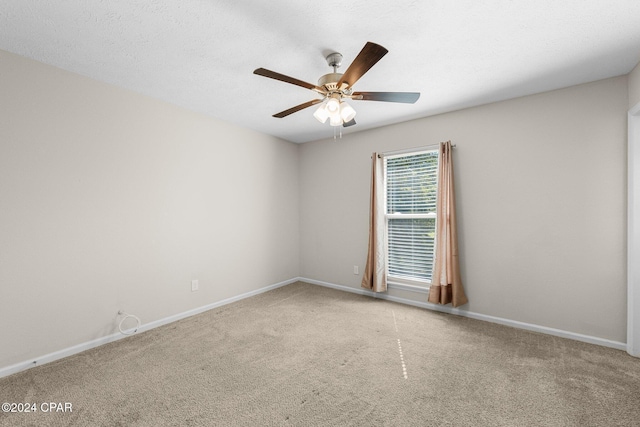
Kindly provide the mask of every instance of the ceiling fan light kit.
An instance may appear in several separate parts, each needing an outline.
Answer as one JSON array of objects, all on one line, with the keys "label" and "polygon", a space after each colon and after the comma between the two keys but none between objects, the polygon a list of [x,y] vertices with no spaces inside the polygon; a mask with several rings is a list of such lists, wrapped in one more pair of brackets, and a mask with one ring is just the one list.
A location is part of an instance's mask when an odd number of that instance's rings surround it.
[{"label": "ceiling fan light kit", "polygon": [[356,114],[355,109],[345,102],[344,99],[406,103],[416,103],[421,93],[413,92],[353,92],[352,86],[374,65],[388,52],[384,47],[368,41],[353,62],[347,69],[344,74],[338,72],[343,56],[336,52],[329,54],[326,58],[328,65],[333,68],[333,73],[324,74],[318,81],[318,85],[314,85],[276,72],[261,68],[254,70],[255,74],[303,87],[314,91],[324,97],[320,99],[315,99],[296,106],[273,115],[273,117],[282,118],[313,105],[321,103],[313,115],[320,123],[325,123],[329,119],[330,126],[339,126],[348,127],[356,124],[354,118]]},{"label": "ceiling fan light kit", "polygon": [[330,118],[330,126],[339,126],[350,121],[355,117],[356,113],[354,109],[344,101],[340,101],[339,95],[333,94],[326,102],[319,106],[314,113],[314,116],[319,122],[324,123]]}]

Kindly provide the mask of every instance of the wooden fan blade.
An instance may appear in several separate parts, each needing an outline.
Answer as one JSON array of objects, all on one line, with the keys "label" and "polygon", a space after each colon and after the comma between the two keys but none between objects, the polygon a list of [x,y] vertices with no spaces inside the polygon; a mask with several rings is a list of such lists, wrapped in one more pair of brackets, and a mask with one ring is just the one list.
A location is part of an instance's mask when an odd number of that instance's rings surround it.
[{"label": "wooden fan blade", "polygon": [[383,102],[411,103],[415,103],[420,97],[420,93],[414,92],[354,92],[351,97],[354,100],[385,101]]},{"label": "wooden fan blade", "polygon": [[387,49],[377,44],[368,41],[363,48],[345,72],[339,81],[336,87],[340,88],[343,83],[347,83],[347,87],[353,86],[357,80],[358,80],[389,51]]},{"label": "wooden fan blade", "polygon": [[323,102],[323,100],[321,99],[316,99],[309,101],[278,113],[273,115],[273,117],[280,118],[286,117],[286,116],[319,103]]},{"label": "wooden fan blade", "polygon": [[353,119],[348,122],[343,123],[343,127],[347,127],[355,125],[356,123],[355,119]]},{"label": "wooden fan blade", "polygon": [[252,73],[259,75],[281,81],[295,85],[299,86],[322,93],[324,93],[323,89],[315,85],[276,72],[262,68],[258,68]]}]

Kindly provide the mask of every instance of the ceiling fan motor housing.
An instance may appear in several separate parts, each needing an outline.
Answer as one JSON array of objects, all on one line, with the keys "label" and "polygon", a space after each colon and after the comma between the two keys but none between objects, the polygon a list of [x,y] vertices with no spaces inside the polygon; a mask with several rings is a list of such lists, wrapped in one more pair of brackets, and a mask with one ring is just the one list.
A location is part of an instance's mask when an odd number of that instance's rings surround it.
[{"label": "ceiling fan motor housing", "polygon": [[327,88],[326,89],[330,92],[338,90],[337,84],[343,74],[341,73],[330,73],[322,76],[318,81],[318,86]]}]

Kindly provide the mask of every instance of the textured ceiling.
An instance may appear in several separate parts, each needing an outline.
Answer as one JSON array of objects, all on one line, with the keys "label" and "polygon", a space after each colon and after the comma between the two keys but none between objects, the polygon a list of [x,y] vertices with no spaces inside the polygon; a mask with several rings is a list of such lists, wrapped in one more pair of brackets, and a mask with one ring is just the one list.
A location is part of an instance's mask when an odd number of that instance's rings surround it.
[{"label": "textured ceiling", "polygon": [[386,47],[390,52],[354,85],[357,91],[418,91],[423,95],[415,105],[353,100],[358,125],[343,130],[344,134],[476,105],[564,87],[628,73],[640,61],[640,0],[457,0],[416,1],[404,0],[301,1],[181,0],[75,0],[53,1],[31,0],[0,0],[0,49],[14,53],[182,106],[220,119],[295,142],[304,142],[333,136],[333,128],[314,119],[312,107],[279,120],[273,114],[318,97],[310,90],[251,74],[259,66],[315,84],[320,76],[331,71],[324,58],[332,51],[343,53],[343,72],[368,40]]}]

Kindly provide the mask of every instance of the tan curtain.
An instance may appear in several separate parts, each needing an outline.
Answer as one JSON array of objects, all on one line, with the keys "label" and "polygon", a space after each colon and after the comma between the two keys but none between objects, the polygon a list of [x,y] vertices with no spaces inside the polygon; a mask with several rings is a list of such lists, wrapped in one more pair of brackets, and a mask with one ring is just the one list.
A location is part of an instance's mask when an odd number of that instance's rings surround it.
[{"label": "tan curtain", "polygon": [[366,265],[363,278],[361,283],[361,287],[377,292],[382,292],[387,291],[385,254],[386,234],[384,212],[384,190],[383,159],[379,157],[375,151],[372,155],[370,198],[369,233],[368,252]]},{"label": "tan curtain", "polygon": [[469,302],[465,294],[460,276],[458,251],[453,166],[451,141],[440,144],[440,155],[438,173],[436,232],[436,247],[432,281],[429,292],[428,301],[432,303],[447,304],[451,302],[454,308]]}]

